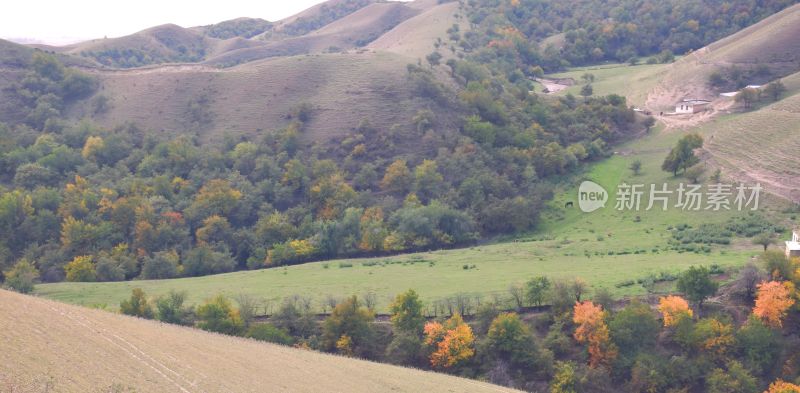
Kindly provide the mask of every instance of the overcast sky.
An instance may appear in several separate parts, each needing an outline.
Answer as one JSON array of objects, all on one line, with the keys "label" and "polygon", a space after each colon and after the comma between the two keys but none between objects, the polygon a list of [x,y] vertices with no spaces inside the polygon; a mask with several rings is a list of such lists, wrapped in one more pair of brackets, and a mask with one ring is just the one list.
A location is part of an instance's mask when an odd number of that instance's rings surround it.
[{"label": "overcast sky", "polygon": [[211,24],[239,17],[254,17],[274,21],[293,15],[323,0],[226,0],[218,2],[210,2],[182,0],[142,0],[122,2],[103,0],[9,0],[4,2],[0,16],[0,38],[9,39],[32,39],[51,44],[63,44],[95,38],[124,36],[150,27],[167,23],[172,23],[185,27]]}]

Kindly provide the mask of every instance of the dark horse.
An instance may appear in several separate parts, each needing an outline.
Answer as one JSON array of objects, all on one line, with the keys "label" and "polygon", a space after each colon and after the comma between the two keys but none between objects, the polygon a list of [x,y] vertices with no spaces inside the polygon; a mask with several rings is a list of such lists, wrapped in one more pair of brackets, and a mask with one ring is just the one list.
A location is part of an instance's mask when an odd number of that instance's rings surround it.
[{"label": "dark horse", "polygon": [[570,201],[568,203],[567,201],[564,207],[566,208],[569,208],[574,207],[574,202]]}]

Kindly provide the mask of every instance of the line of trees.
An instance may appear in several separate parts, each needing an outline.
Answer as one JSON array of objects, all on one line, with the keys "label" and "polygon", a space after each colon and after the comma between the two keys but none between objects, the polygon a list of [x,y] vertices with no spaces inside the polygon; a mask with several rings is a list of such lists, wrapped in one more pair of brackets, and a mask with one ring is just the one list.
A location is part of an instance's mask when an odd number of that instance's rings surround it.
[{"label": "line of trees", "polygon": [[[640,391],[647,392],[694,391],[721,392],[795,392],[800,382],[800,370],[794,365],[797,360],[796,332],[791,326],[800,316],[796,311],[799,260],[792,261],[776,251],[761,255],[762,267],[748,264],[725,290],[726,304],[705,302],[716,295],[719,288],[706,267],[693,267],[679,275],[677,287],[681,295],[662,295],[654,306],[635,300],[620,305],[606,291],[596,290],[589,296],[586,284],[579,279],[554,282],[545,277],[534,277],[521,286],[521,303],[553,305],[545,312],[529,314],[501,311],[498,301],[482,303],[469,321],[456,312],[434,318],[426,317],[426,305],[412,289],[395,296],[389,307],[391,326],[375,323],[374,301],[353,296],[329,302],[333,311],[321,321],[311,310],[311,303],[300,297],[287,298],[267,320],[256,320],[253,299],[242,295],[235,302],[220,295],[208,299],[194,309],[185,306],[185,294],[172,292],[151,300],[139,289],[134,289],[130,298],[120,303],[120,311],[129,315],[194,326],[214,332],[450,373],[531,391],[570,392]],[[515,304],[515,290],[509,290],[509,300]]]}]

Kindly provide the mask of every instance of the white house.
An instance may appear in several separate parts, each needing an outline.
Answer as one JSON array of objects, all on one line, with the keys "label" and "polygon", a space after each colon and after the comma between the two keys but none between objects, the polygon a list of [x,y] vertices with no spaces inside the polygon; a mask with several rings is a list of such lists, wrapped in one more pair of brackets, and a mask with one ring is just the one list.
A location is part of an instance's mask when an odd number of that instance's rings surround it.
[{"label": "white house", "polygon": [[684,99],[681,103],[676,104],[675,113],[680,114],[689,114],[701,112],[707,110],[710,101],[702,99]]},{"label": "white house", "polygon": [[794,230],[792,234],[792,241],[785,241],[786,245],[785,252],[786,256],[790,258],[795,257],[800,257],[800,236],[797,230]]}]

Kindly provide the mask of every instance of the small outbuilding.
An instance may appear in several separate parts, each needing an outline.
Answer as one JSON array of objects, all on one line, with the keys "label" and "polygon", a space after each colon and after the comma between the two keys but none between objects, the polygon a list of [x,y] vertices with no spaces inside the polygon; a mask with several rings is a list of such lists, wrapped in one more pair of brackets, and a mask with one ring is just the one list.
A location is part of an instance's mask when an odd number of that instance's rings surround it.
[{"label": "small outbuilding", "polygon": [[710,100],[698,99],[685,99],[676,105],[675,110],[675,114],[689,114],[701,112],[706,111],[710,103]]},{"label": "small outbuilding", "polygon": [[789,258],[800,257],[800,236],[797,230],[794,230],[792,234],[792,241],[786,241],[785,244],[786,245],[785,252],[786,257]]}]

